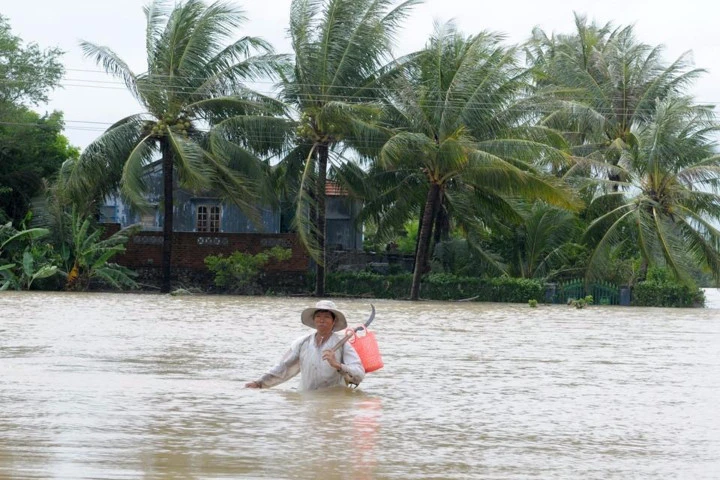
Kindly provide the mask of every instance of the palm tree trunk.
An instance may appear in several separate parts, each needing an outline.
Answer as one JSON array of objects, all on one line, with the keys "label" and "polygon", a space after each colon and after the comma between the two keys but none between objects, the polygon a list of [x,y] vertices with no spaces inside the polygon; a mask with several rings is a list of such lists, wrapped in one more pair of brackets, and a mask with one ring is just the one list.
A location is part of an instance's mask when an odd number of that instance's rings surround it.
[{"label": "palm tree trunk", "polygon": [[162,166],[164,189],[164,196],[163,194],[164,206],[163,235],[162,256],[162,274],[161,293],[169,293],[171,288],[170,276],[171,270],[171,259],[173,224],[173,161],[170,146],[165,142],[161,142],[162,158]]},{"label": "palm tree trunk", "polygon": [[[621,179],[620,174],[613,172],[608,172],[608,179],[612,184],[612,192],[619,192],[619,183]],[[611,165],[615,167],[618,165],[620,158],[620,154],[617,152],[611,152],[607,159]]]},{"label": "palm tree trunk", "polygon": [[642,282],[646,280],[649,267],[649,264],[646,258],[642,258],[641,263],[638,274],[638,277],[636,283]]},{"label": "palm tree trunk", "polygon": [[317,243],[319,251],[319,260],[316,264],[316,273],[315,296],[320,297],[325,296],[325,276],[326,254],[326,184],[327,166],[329,154],[329,149],[327,144],[320,144],[318,147],[318,178],[316,195],[317,209]]},{"label": "palm tree trunk", "polygon": [[433,183],[429,189],[421,223],[422,225],[418,235],[418,246],[416,254],[414,270],[410,296],[410,300],[419,300],[419,295],[421,278],[424,272],[427,260],[433,224],[433,218],[439,198],[440,192],[440,185]]},{"label": "palm tree trunk", "polygon": [[450,229],[449,216],[448,216],[443,204],[444,197],[441,196],[437,204],[434,216],[435,221],[433,233],[433,247],[437,246],[441,242],[449,239]]},{"label": "palm tree trunk", "polygon": [[419,213],[418,230],[416,238],[416,242],[414,251],[415,255],[413,261],[412,269],[414,273],[415,268],[415,264],[417,257],[417,252],[419,248],[420,238],[420,232],[422,229],[423,224],[423,220],[424,206],[421,206]]}]

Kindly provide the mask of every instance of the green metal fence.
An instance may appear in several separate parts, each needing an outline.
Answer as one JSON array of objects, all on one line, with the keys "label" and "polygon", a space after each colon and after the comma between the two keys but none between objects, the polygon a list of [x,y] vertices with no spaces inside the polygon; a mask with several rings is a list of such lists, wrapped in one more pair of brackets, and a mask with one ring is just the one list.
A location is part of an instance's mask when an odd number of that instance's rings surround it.
[{"label": "green metal fence", "polygon": [[593,298],[593,303],[597,305],[616,305],[620,304],[620,289],[617,285],[607,282],[594,282],[586,284],[584,280],[580,279],[570,281],[547,285],[546,301],[558,304],[564,304],[573,299],[579,299],[584,298],[590,294]]}]

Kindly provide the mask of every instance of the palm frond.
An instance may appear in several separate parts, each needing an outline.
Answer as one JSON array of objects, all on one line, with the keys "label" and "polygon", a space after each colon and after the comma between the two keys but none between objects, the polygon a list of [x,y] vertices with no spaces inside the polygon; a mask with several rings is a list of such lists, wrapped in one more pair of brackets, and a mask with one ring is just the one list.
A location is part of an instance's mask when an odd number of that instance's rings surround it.
[{"label": "palm frond", "polygon": [[128,155],[123,168],[121,183],[121,192],[125,199],[133,206],[142,211],[149,207],[146,195],[148,189],[147,180],[147,172],[146,168],[153,155],[158,152],[151,137],[147,136],[139,141],[133,151]]},{"label": "palm frond", "polygon": [[168,20],[170,8],[170,2],[167,0],[155,0],[143,7],[146,18],[146,51],[148,55],[148,68],[156,62],[154,56],[157,51],[157,43]]},{"label": "palm frond", "polygon": [[[588,259],[587,265],[586,278],[591,279],[595,278],[596,272],[602,271],[606,261],[611,257],[607,254],[611,248],[618,245],[624,241],[623,230],[624,225],[630,220],[632,216],[637,215],[637,210],[625,205],[593,221],[588,227],[585,233],[586,239],[596,226],[606,225],[605,220],[609,219],[613,220],[601,236]],[[645,253],[647,256],[647,248],[644,248]]]},{"label": "palm frond", "polygon": [[68,160],[62,166],[59,176],[70,196],[77,202],[85,204],[101,198],[115,191],[120,183],[124,162],[145,137],[143,133],[145,123],[143,115],[134,115],[118,121],[88,146],[77,160]]},{"label": "palm frond", "polygon": [[197,143],[191,140],[187,139],[168,128],[166,132],[168,143],[171,149],[175,163],[177,167],[178,183],[194,191],[203,191],[209,189],[211,185],[212,171],[207,162],[207,152]]},{"label": "palm frond", "polygon": [[80,45],[85,57],[92,58],[98,66],[102,67],[106,72],[113,76],[122,80],[128,89],[137,100],[142,100],[138,93],[137,77],[126,63],[113,51],[109,48],[104,46],[99,46],[87,41],[81,41]]},{"label": "palm frond", "polygon": [[304,167],[298,191],[298,197],[296,201],[296,210],[294,218],[294,227],[302,243],[306,248],[311,257],[321,265],[323,253],[320,248],[317,239],[321,233],[316,222],[315,223],[313,213],[317,208],[317,203],[314,197],[314,193],[316,190],[316,176],[315,171],[316,163],[315,156],[317,151],[314,145],[304,162]]}]

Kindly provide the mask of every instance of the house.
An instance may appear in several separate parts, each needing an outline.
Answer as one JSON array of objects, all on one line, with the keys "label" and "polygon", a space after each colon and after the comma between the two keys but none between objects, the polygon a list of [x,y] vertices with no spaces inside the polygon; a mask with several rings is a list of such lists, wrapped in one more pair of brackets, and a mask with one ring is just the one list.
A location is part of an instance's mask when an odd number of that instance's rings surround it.
[{"label": "house", "polygon": [[356,219],[362,209],[362,201],[351,199],[336,183],[328,182],[326,186],[326,245],[329,250],[359,251],[363,249],[363,235],[362,226],[357,224]]},{"label": "house", "polygon": [[[174,207],[172,261],[173,270],[207,271],[203,260],[210,255],[229,255],[236,251],[241,251],[255,254],[278,245],[292,250],[292,259],[279,265],[269,265],[269,271],[306,273],[310,267],[310,259],[296,234],[280,227],[288,222],[283,222],[281,209],[261,208],[258,222],[254,222],[236,206],[211,195],[198,195],[183,189],[176,189],[174,193]],[[126,252],[117,259],[118,263],[133,269],[158,269],[162,261],[162,229],[163,225],[162,180],[159,170],[151,173],[150,190],[147,198],[152,208],[140,213],[125,203],[119,195],[109,196],[100,208],[100,223],[107,223],[109,233],[134,224],[142,224],[142,231],[133,237],[126,247]],[[361,208],[361,202],[352,200],[336,185],[328,183],[327,191],[326,213],[327,221],[327,249],[349,251],[362,249],[362,230],[355,225],[355,219]]]},{"label": "house", "polygon": [[[262,208],[259,217],[259,223],[255,223],[236,206],[211,195],[198,195],[183,189],[176,189],[174,193],[174,232],[220,233],[290,233],[289,222],[281,218],[282,214],[281,209]],[[352,200],[336,183],[328,182],[326,189],[326,244],[328,249],[349,251],[362,250],[363,235],[361,226],[357,226],[355,221],[362,208],[362,201]],[[140,223],[145,231],[161,232],[163,227],[162,182],[160,171],[152,173],[148,198],[151,207],[149,211],[139,212],[125,203],[119,195],[109,196],[99,210],[101,223],[117,223],[121,228]]]},{"label": "house", "polygon": [[[280,212],[268,208],[260,209],[259,223],[255,223],[236,206],[210,194],[198,195],[184,189],[176,188],[174,192],[174,211],[173,232],[228,233],[280,233]],[[142,224],[144,231],[162,231],[164,216],[162,202],[162,193],[163,185],[159,162],[155,162],[154,168],[149,174],[149,191],[147,199],[151,206],[149,210],[140,212],[125,203],[119,195],[109,196],[99,210],[101,223],[118,223],[122,229],[133,224]]]}]

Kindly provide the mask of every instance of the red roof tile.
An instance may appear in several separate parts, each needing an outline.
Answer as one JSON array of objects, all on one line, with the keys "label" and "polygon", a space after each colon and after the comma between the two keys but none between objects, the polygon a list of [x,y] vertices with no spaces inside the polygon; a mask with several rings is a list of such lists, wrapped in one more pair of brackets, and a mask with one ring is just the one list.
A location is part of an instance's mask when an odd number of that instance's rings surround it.
[{"label": "red roof tile", "polygon": [[337,184],[338,183],[327,181],[325,191],[327,196],[347,196],[347,192]]}]

